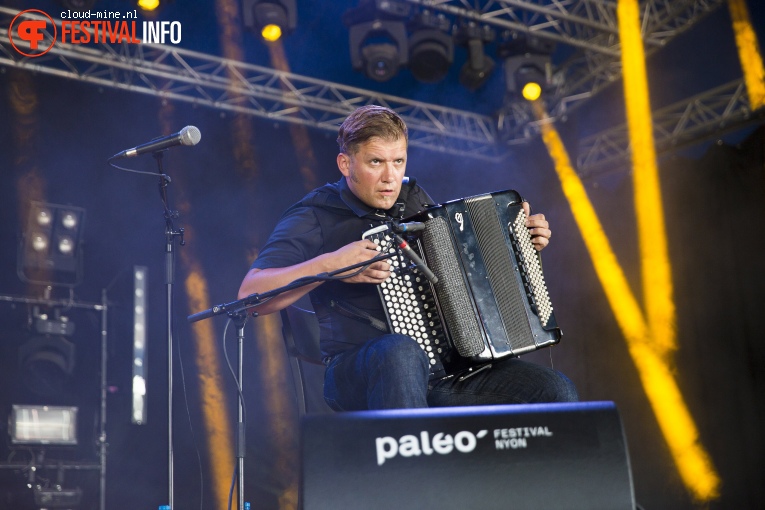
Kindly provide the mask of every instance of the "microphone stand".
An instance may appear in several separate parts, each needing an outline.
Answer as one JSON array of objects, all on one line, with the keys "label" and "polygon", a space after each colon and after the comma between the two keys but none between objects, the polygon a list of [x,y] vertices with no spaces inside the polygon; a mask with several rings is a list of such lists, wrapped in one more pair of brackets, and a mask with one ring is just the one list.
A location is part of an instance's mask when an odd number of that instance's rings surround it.
[{"label": "microphone stand", "polygon": [[[192,323],[197,321],[204,320],[223,314],[229,315],[238,313],[261,304],[267,300],[285,292],[318,282],[325,281],[333,279],[338,280],[335,276],[373,263],[394,257],[397,253],[389,253],[376,256],[366,261],[357,263],[331,272],[300,278],[286,285],[261,294],[254,293],[244,298],[224,304],[216,305],[209,309],[198,312],[187,317],[188,322]],[[255,311],[252,315],[256,315]]]},{"label": "microphone stand", "polygon": [[[236,433],[236,443],[238,500],[238,509],[244,510],[244,461],[246,449],[245,442],[244,403],[241,396],[238,396],[238,419]],[[244,327],[248,318],[248,313],[243,310],[227,314],[233,322],[237,329],[238,345],[238,385],[241,391],[243,387],[243,355]],[[258,315],[253,312],[253,316]]]},{"label": "microphone stand", "polygon": [[173,220],[179,218],[179,212],[171,210],[168,204],[167,189],[170,179],[164,173],[162,162],[163,151],[157,151],[152,154],[157,162],[159,177],[160,175],[159,188],[160,196],[164,206],[165,234],[166,238],[165,249],[166,314],[167,320],[166,329],[167,341],[168,363],[167,375],[168,379],[168,493],[168,510],[174,510],[174,461],[173,438],[173,340],[172,336],[173,330],[173,290],[175,270],[175,260],[174,247],[176,239],[180,237],[180,246],[185,245],[183,228],[176,229],[173,224]]},{"label": "microphone stand", "polygon": [[[191,323],[211,318],[225,313],[234,323],[238,332],[238,385],[242,389],[243,365],[243,350],[244,328],[249,313],[248,309],[282,293],[321,281],[328,280],[339,274],[394,256],[394,254],[383,254],[364,262],[359,263],[331,272],[298,279],[282,287],[260,294],[256,293],[236,301],[215,306],[209,309],[188,316],[188,322]],[[239,394],[238,418],[236,443],[238,483],[238,510],[244,510],[244,488],[245,428],[242,395]],[[252,316],[257,316],[257,312],[252,312]]]}]

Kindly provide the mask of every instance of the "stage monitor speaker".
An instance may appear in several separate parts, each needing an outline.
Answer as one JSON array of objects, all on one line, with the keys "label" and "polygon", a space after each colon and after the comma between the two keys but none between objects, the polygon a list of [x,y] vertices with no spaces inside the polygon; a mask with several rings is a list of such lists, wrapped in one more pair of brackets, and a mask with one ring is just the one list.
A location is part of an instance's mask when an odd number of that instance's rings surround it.
[{"label": "stage monitor speaker", "polygon": [[530,509],[635,510],[635,500],[626,441],[618,411],[612,402],[470,407],[337,413],[333,415],[307,415],[302,422],[302,470],[301,499],[304,510],[450,510]]}]

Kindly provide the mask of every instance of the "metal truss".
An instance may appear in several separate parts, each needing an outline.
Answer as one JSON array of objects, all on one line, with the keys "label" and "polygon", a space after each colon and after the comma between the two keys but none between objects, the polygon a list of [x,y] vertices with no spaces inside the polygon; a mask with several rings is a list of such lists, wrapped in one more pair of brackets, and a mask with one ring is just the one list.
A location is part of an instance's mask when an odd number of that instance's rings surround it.
[{"label": "metal truss", "polygon": [[[37,57],[24,57],[10,45],[7,27],[18,11],[0,7],[0,64],[114,88],[207,106],[224,111],[242,113],[277,121],[292,122],[335,132],[344,118],[357,107],[367,104],[378,104],[390,107],[401,115],[409,126],[410,145],[437,151],[485,159],[498,159],[501,155],[502,146],[497,141],[496,121],[490,117],[346,86],[169,46],[152,44],[118,44],[74,45],[57,42],[47,54]],[[53,35],[48,31],[41,45],[49,45]]]},{"label": "metal truss", "polygon": [[[621,65],[620,54],[615,56],[583,50],[578,52],[564,62],[558,70],[560,84],[553,95],[553,115],[563,115],[570,109],[569,104],[591,97],[621,77]],[[692,27],[704,16],[723,5],[724,0],[654,0],[643,3],[643,29],[647,57],[665,45],[676,36]]]},{"label": "metal truss", "polygon": [[[548,95],[548,107],[551,118],[558,119],[621,77],[620,44],[618,36],[617,2],[613,0],[406,0],[407,2],[461,19],[492,26],[500,30],[527,34],[575,47],[576,51],[559,66],[555,74],[552,93]],[[647,56],[662,47],[675,37],[695,24],[704,16],[722,5],[725,0],[647,0],[641,3],[643,14],[643,31]],[[524,142],[538,135],[538,125],[534,123],[529,106],[520,102],[516,104],[508,103],[500,114],[499,139],[510,145]]]},{"label": "metal truss", "polygon": [[[501,29],[531,34],[565,44],[618,58],[620,54],[616,8],[618,3],[614,0],[404,0],[409,3],[444,13],[458,18],[492,26]],[[660,47],[690,25],[700,16],[718,7],[724,0],[647,0],[642,3],[645,43],[649,46]]]},{"label": "metal truss", "polygon": [[[747,124],[761,122],[765,115],[763,109],[753,112],[750,108],[744,82],[740,79],[658,110],[653,113],[654,138],[657,154],[661,154],[722,133],[740,128]],[[577,167],[582,176],[591,176],[608,169],[617,168],[629,162],[631,151],[628,133],[626,124],[585,138],[580,142]]]},{"label": "metal truss", "polygon": [[[10,46],[7,28],[18,11],[0,7],[0,64],[135,92],[207,106],[224,111],[237,112],[278,121],[292,122],[331,131],[356,107],[370,103],[387,105],[400,113],[409,126],[411,145],[436,151],[493,160],[500,158],[513,145],[525,143],[538,135],[539,129],[526,102],[509,102],[496,118],[378,93],[168,46],[148,44],[128,45],[72,45],[57,43],[47,55],[26,59]],[[561,118],[621,76],[615,0],[405,0],[410,3],[457,18],[475,21],[505,30],[528,33],[576,47],[577,51],[560,66],[554,76],[554,90],[546,100],[552,120]],[[722,4],[724,0],[648,0],[642,3],[647,54],[654,51]]]}]

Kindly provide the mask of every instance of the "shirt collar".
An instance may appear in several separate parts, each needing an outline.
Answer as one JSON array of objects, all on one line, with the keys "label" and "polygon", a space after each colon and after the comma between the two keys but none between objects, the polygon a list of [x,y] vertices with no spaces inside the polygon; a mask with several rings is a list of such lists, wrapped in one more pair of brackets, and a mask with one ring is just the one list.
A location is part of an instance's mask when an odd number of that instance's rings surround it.
[{"label": "shirt collar", "polygon": [[383,219],[388,217],[388,211],[377,209],[370,206],[361,201],[351,190],[348,185],[345,177],[342,177],[336,184],[342,201],[359,217],[371,216]]}]

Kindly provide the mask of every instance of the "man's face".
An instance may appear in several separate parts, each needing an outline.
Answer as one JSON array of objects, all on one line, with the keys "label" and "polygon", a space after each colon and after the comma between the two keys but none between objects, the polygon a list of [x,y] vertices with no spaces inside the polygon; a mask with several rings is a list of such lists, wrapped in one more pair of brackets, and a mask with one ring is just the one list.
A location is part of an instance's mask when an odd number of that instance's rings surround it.
[{"label": "man's face", "polygon": [[370,206],[378,209],[387,210],[393,206],[400,192],[403,178],[405,174],[407,153],[407,144],[404,138],[397,140],[387,140],[377,137],[373,137],[359,147],[358,151],[353,155],[341,153],[337,155],[337,163],[341,172],[345,177],[350,189],[361,201]]}]

